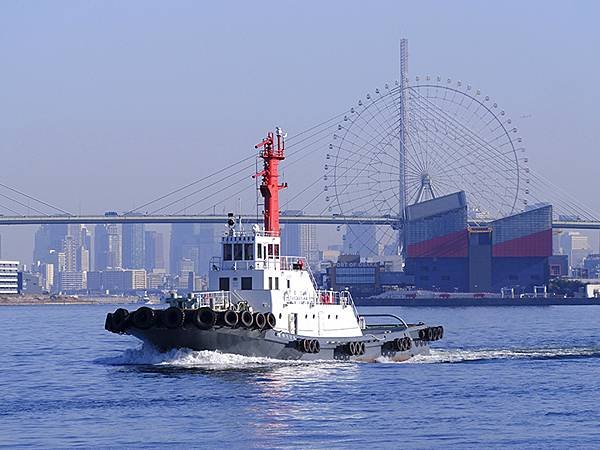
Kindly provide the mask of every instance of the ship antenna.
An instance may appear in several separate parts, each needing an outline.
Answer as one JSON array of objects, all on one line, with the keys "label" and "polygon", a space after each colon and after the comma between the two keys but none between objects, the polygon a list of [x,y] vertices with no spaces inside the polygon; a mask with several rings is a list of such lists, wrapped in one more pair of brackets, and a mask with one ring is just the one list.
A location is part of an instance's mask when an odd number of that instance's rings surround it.
[{"label": "ship antenna", "polygon": [[265,231],[274,235],[279,236],[280,232],[279,207],[279,190],[283,189],[287,187],[287,183],[279,184],[279,175],[278,170],[279,162],[285,159],[284,152],[284,142],[286,137],[280,127],[276,127],[277,146],[275,149],[274,134],[270,131],[266,138],[256,145],[255,148],[261,148],[259,155],[264,161],[264,167],[262,171],[256,173],[255,177],[262,176],[262,182],[259,189],[264,200],[264,227]]}]

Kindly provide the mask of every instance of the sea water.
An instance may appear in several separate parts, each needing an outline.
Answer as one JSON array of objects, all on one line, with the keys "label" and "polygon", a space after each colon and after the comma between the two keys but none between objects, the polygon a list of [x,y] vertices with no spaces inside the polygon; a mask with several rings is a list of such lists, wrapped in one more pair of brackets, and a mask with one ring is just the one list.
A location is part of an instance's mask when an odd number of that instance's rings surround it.
[{"label": "sea water", "polygon": [[0,446],[11,448],[39,447],[48,448],[72,447],[267,448],[481,448],[600,448],[600,306],[452,308],[367,308],[362,311],[396,313],[408,320],[445,325],[445,339],[433,344],[431,355],[400,364],[383,359],[375,363],[323,362],[292,362],[186,350],[160,353],[129,336],[121,336],[103,331],[105,314],[116,307],[78,305],[0,306]]}]

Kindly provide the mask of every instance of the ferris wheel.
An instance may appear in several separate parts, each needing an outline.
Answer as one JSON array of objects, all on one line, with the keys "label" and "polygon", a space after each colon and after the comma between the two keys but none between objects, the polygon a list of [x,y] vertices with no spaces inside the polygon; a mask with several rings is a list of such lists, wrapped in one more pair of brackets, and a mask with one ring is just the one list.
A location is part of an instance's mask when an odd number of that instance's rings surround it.
[{"label": "ferris wheel", "polygon": [[526,208],[529,185],[527,160],[521,138],[508,115],[492,100],[467,84],[457,81],[416,77],[416,83],[386,85],[361,99],[339,123],[329,146],[325,170],[328,212],[346,215],[402,217],[406,206],[459,191],[466,191],[470,219],[484,221],[508,216]]}]

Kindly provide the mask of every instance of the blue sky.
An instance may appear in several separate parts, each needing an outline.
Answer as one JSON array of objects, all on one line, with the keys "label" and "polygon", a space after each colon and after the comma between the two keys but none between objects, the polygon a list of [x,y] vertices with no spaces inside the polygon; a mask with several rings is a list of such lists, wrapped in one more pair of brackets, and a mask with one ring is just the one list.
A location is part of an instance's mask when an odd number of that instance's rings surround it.
[{"label": "blue sky", "polygon": [[[25,2],[5,0],[0,5],[0,150],[3,161],[2,182],[48,200],[70,211],[88,213],[127,209],[247,155],[266,130],[279,123],[292,134],[346,109],[365,93],[397,77],[397,50],[400,37],[410,39],[410,76],[431,74],[465,80],[495,99],[514,118],[525,141],[531,166],[599,212],[600,202],[594,185],[600,160],[598,145],[600,87],[596,81],[600,63],[597,56],[600,45],[600,3],[592,1],[555,2],[551,1],[368,1],[199,2],[195,1],[56,1]],[[3,229],[3,256],[30,260],[32,228]]]}]

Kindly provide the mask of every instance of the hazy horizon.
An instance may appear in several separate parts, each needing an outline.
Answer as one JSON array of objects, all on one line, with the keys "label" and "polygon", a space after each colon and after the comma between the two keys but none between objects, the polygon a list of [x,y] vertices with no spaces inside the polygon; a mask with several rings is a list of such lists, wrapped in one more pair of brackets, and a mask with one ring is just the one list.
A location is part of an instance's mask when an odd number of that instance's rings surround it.
[{"label": "hazy horizon", "polygon": [[[588,81],[600,64],[595,56],[600,39],[597,23],[600,5],[595,1],[563,2],[401,2],[298,2],[206,3],[187,1],[163,2],[27,2],[5,1],[0,6],[0,54],[4,62],[0,88],[0,148],[4,162],[1,182],[75,213],[92,214],[112,210],[125,211],[248,155],[267,130],[281,124],[292,135],[353,106],[359,98],[398,77],[398,42],[403,36],[409,39],[411,77],[426,74],[464,80],[491,97],[510,114],[524,139],[529,165],[595,211],[600,211],[600,201],[591,183],[600,158],[596,148],[598,117],[593,105],[600,99],[600,87]],[[1,227],[3,258],[31,262],[34,227]],[[321,159],[300,164],[292,178],[323,164]]]}]

